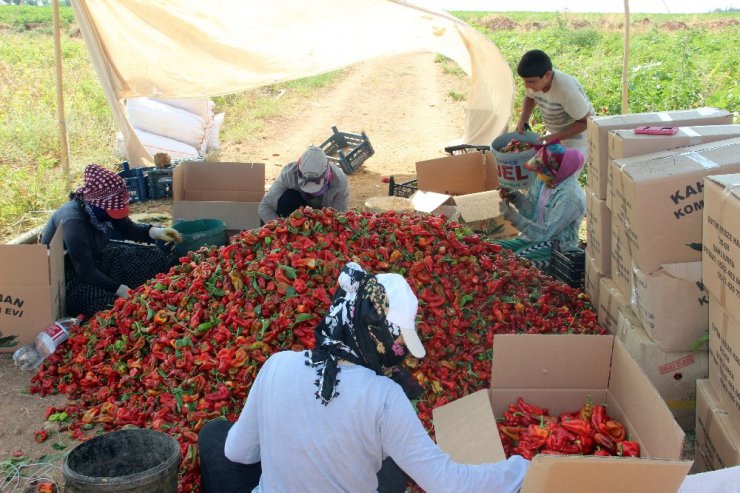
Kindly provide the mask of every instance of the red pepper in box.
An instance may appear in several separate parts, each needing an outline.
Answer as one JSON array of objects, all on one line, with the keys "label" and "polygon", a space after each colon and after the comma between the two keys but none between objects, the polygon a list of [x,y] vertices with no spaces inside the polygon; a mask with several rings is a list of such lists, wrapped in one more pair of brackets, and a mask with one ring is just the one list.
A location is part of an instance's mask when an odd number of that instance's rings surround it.
[{"label": "red pepper in box", "polygon": [[597,432],[593,436],[594,443],[598,446],[606,450],[612,454],[616,451],[616,445],[614,441],[608,436],[604,434]]},{"label": "red pepper in box", "polygon": [[590,423],[585,421],[581,419],[574,419],[570,420],[565,420],[560,422],[560,426],[565,429],[580,436],[591,436],[593,432],[593,429]]},{"label": "red pepper in box", "polygon": [[627,440],[623,440],[617,444],[617,455],[625,457],[639,457],[640,452],[640,448],[638,443],[633,441]]}]

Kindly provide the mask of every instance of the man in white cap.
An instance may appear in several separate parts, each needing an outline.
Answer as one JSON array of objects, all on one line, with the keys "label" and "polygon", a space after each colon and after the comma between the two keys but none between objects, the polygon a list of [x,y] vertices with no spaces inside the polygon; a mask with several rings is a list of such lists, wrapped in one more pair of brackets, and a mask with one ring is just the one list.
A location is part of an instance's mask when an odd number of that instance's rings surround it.
[{"label": "man in white cap", "polygon": [[215,420],[206,424],[199,433],[201,492],[230,491],[323,493],[328,491],[400,493],[406,490],[407,474],[426,492],[478,493],[482,492],[515,493],[521,486],[529,461],[517,455],[503,462],[474,465],[456,463],[434,443],[418,418],[409,399],[419,398],[422,389],[402,364],[405,358],[424,358],[425,350],[416,328],[418,302],[410,285],[401,275],[393,273],[373,275],[354,262],[348,262],[341,272],[331,305],[315,329],[316,343],[314,350],[300,352],[284,351],[273,353],[260,369],[237,421]]},{"label": "man in white cap", "polygon": [[261,221],[265,223],[280,217],[286,217],[302,206],[309,206],[316,209],[330,207],[342,212],[348,210],[349,198],[349,190],[348,179],[340,167],[330,162],[321,148],[311,145],[302,155],[300,159],[285,166],[260,203],[258,210]]}]

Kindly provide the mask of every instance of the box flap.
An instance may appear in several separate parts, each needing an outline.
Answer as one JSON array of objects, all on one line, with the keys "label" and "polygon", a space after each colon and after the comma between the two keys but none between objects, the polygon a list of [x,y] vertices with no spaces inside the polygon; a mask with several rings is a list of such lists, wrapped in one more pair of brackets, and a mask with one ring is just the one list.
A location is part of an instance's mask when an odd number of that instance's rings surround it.
[{"label": "box flap", "polygon": [[492,389],[520,389],[541,388],[554,389],[558,388],[581,389],[606,388],[608,383],[612,348],[614,340],[613,336],[607,335],[498,334],[494,336],[492,370]]},{"label": "box flap", "polygon": [[49,246],[48,258],[50,291],[50,301],[52,309],[51,315],[56,319],[60,318],[66,315],[65,310],[66,290],[65,275],[65,265],[64,258],[65,252],[63,238],[63,223],[59,225]]},{"label": "box flap", "polygon": [[676,493],[691,466],[692,461],[659,461],[647,459],[627,458],[613,458],[590,456],[549,456],[537,455],[532,461],[525,477],[521,493],[550,493],[557,492],[580,493],[590,493],[595,491],[606,493],[644,492],[657,493]]},{"label": "box flap", "polygon": [[499,188],[498,169],[495,157],[492,152],[484,152],[485,160],[485,168],[486,184],[485,186],[486,190],[495,190]]},{"label": "box flap", "polygon": [[47,245],[10,244],[1,246],[2,250],[2,261],[0,271],[0,285],[5,286],[47,286],[50,281],[50,277]]},{"label": "box flap", "polygon": [[437,443],[443,451],[449,454],[453,461],[463,464],[477,464],[497,462],[505,459],[505,456],[492,410],[487,390],[481,390],[439,407],[433,409],[433,419]]},{"label": "box flap", "polygon": [[416,162],[417,181],[419,190],[434,192],[451,195],[459,195],[484,191],[486,184],[486,153],[475,152]]},{"label": "box flap", "polygon": [[620,340],[615,340],[612,358],[612,366],[608,389],[615,401],[619,403],[620,413],[615,413],[615,418],[623,420],[627,429],[634,430],[639,437],[642,453],[652,458],[678,460],[681,456],[685,434],[676,422],[671,412],[654,386],[626,349]]},{"label": "box flap", "polygon": [[173,204],[173,221],[199,219],[220,219],[224,221],[227,230],[246,230],[260,227],[260,219],[258,215],[258,210],[259,202],[237,202],[197,201],[175,201]]},{"label": "box flap", "polygon": [[457,207],[463,221],[468,222],[478,221],[495,218],[501,215],[499,204],[501,200],[498,191],[493,190],[469,194],[454,197],[454,202]]},{"label": "box flap", "polygon": [[451,197],[450,195],[427,191],[417,190],[410,198],[415,209],[420,212],[431,213],[436,209],[447,202]]},{"label": "box flap", "polygon": [[263,163],[207,162],[183,162],[173,170],[173,201],[185,200],[214,201],[259,202],[264,195],[265,183],[265,168]]}]

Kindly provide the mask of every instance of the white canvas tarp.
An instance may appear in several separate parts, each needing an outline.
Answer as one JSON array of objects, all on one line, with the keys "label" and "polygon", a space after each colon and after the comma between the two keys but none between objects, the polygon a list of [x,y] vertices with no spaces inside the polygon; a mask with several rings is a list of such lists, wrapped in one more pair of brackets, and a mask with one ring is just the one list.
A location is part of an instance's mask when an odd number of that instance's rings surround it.
[{"label": "white canvas tarp", "polygon": [[507,127],[513,106],[514,84],[511,70],[498,49],[487,37],[462,21],[446,13],[391,0],[72,0],[75,15],[100,81],[123,135],[129,160],[132,166],[142,165],[142,158],[151,159],[128,122],[122,100],[132,97],[179,98],[213,96],[240,92],[275,83],[321,74],[375,57],[418,51],[437,52],[455,61],[472,78],[462,142],[486,146]]}]

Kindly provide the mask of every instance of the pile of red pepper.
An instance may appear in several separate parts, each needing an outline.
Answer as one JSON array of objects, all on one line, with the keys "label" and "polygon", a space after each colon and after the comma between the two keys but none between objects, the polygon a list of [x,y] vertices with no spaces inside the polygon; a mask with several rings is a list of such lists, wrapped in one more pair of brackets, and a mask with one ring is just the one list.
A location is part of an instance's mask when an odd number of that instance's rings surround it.
[{"label": "pile of red pepper", "polygon": [[532,143],[527,142],[516,139],[512,139],[508,143],[496,150],[500,152],[505,153],[520,153],[528,150],[534,147]]},{"label": "pile of red pepper", "polygon": [[371,272],[396,272],[404,274],[419,298],[418,329],[428,352],[423,361],[407,358],[407,365],[426,391],[416,405],[420,419],[432,434],[431,409],[490,385],[493,336],[499,333],[603,333],[586,295],[541,273],[537,268],[457,224],[435,216],[390,212],[379,214],[305,209],[255,230],[242,232],[222,248],[203,248],[180,259],[180,264],[136,289],[129,300],[118,299],[111,310],[100,312],[76,330],[33,379],[31,391],[39,394],[67,393],[72,403],[59,411],[67,414],[71,435],[83,441],[101,429],[112,430],[131,425],[161,430],[178,438],[182,451],[179,491],[191,491],[198,484],[197,433],[206,421],[221,416],[236,420],[259,368],[271,353],[282,350],[300,350],[315,346],[313,330],[329,306],[339,272],[347,261],[354,260]]},{"label": "pile of red pepper", "polygon": [[602,404],[594,405],[589,395],[587,402],[577,411],[560,413],[557,417],[549,415],[549,410],[528,403],[520,396],[515,403],[510,403],[503,417],[497,424],[506,456],[517,455],[530,459],[539,454],[573,454],[607,456],[639,457],[639,443],[627,439],[624,425],[607,414],[606,406]]}]

